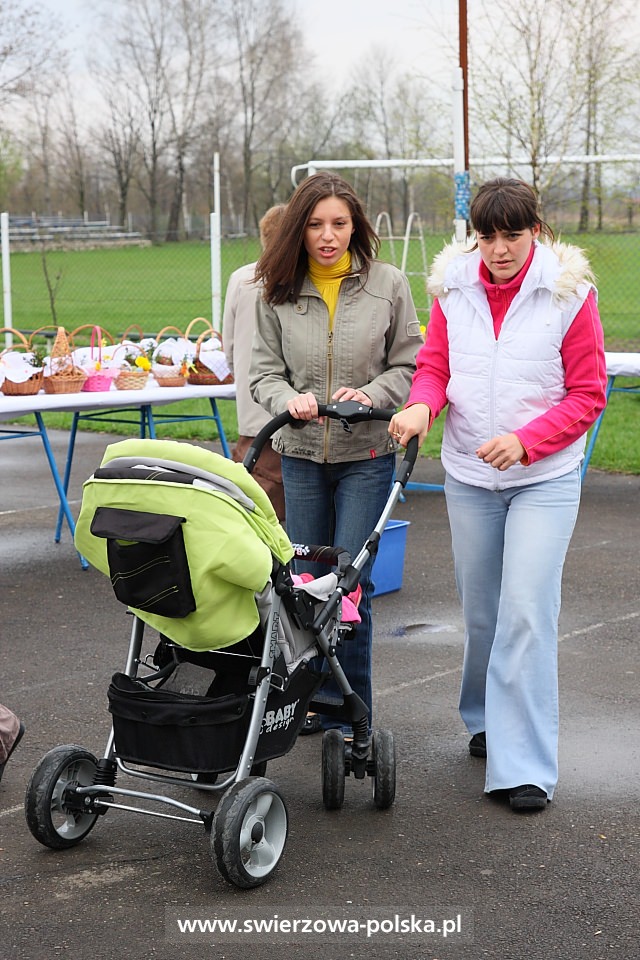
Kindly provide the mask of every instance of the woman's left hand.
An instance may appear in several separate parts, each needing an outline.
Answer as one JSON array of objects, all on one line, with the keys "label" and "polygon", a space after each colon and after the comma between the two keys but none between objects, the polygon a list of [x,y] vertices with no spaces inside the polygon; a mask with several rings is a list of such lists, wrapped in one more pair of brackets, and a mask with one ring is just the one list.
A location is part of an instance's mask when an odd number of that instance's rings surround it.
[{"label": "woman's left hand", "polygon": [[352,400],[370,407],[372,406],[372,400],[361,390],[344,387],[340,387],[332,396],[332,400],[336,401],[340,400],[345,401]]},{"label": "woman's left hand", "polygon": [[524,446],[515,434],[511,433],[497,436],[483,444],[476,452],[478,457],[497,469],[504,471],[515,464],[522,461],[526,453]]}]

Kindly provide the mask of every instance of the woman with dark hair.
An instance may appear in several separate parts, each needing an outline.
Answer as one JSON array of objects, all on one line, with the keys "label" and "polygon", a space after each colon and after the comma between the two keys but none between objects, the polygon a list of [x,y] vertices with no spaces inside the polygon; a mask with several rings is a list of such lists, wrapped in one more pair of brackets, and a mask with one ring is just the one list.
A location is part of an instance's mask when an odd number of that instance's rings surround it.
[{"label": "woman with dark hair", "polygon": [[[263,298],[258,304],[250,382],[253,398],[274,417],[288,410],[301,426],[284,426],[273,439],[274,448],[281,453],[288,535],[293,542],[341,546],[355,558],[379,518],[393,483],[397,444],[382,422],[355,423],[347,433],[338,421],[318,418],[318,403],[351,400],[373,407],[395,409],[406,400],[422,336],[406,276],[392,265],[375,259],[379,242],[351,185],[333,173],[318,173],[303,181],[287,203],[287,209],[257,267],[256,276],[263,282]],[[372,582],[370,560],[361,573],[362,597],[359,608],[361,619],[354,638],[344,643],[339,658],[354,692],[360,696],[371,714]],[[296,571],[318,574],[317,565],[297,562]],[[340,726],[348,737],[350,728],[325,716],[323,726]],[[338,691],[327,684],[322,695],[338,697]],[[309,720],[308,730],[321,729],[320,721]]]},{"label": "woman with dark hair", "polygon": [[558,778],[558,713],[557,640],[563,566],[578,512],[581,485],[580,468],[587,433],[606,403],[606,371],[602,331],[592,273],[582,252],[577,248],[554,242],[553,232],[540,217],[535,192],[523,181],[500,178],[483,184],[470,207],[476,241],[469,247],[447,247],[435,261],[428,287],[435,300],[406,408],[394,416],[388,430],[404,445],[416,434],[422,443],[435,417],[448,406],[441,450],[457,583],[465,625],[465,647],[459,710],[470,734],[469,753],[487,759],[485,791],[506,794],[514,811],[543,810],[552,797]]}]

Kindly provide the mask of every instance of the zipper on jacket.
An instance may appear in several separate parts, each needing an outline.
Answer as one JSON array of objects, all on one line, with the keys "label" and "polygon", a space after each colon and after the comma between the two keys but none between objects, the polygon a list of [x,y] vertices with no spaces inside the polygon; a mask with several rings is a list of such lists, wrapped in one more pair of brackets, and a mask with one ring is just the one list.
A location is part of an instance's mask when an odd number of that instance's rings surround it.
[{"label": "zipper on jacket", "polygon": [[[490,383],[490,408],[489,437],[486,439],[491,439],[496,433],[495,409],[496,387],[496,377],[497,357],[499,349],[499,342],[494,337],[494,345],[493,354],[491,362]],[[497,468],[493,467],[495,482],[494,488],[497,492],[501,488],[500,479],[500,472]]]},{"label": "zipper on jacket", "polygon": [[[327,382],[325,403],[330,403],[331,399],[330,395],[333,376],[333,330],[329,328],[327,346]],[[328,462],[329,444],[329,428],[330,420],[326,417],[324,426],[323,457],[324,462]]]}]

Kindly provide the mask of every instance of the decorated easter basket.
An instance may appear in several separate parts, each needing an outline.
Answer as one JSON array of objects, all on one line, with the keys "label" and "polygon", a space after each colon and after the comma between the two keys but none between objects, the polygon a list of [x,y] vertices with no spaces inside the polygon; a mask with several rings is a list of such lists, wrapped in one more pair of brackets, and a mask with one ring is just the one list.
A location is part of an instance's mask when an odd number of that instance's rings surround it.
[{"label": "decorated easter basket", "polygon": [[90,339],[89,358],[84,367],[86,378],[81,388],[83,392],[105,392],[110,390],[112,383],[118,372],[115,368],[107,365],[103,361],[103,339],[113,343],[113,338],[98,325],[87,324],[77,328],[71,333],[74,344],[82,330],[91,329]]},{"label": "decorated easter basket", "polygon": [[[39,369],[25,379],[18,380],[11,379],[12,370],[5,363],[5,375],[0,388],[4,396],[21,396],[36,395],[43,386],[43,368]],[[5,327],[0,329],[0,333],[10,333],[15,341],[12,345],[0,352],[0,361],[15,353],[24,352],[25,356],[24,362],[20,363],[20,371],[16,368],[13,375],[23,377],[28,373],[28,368],[31,364],[27,359],[27,355],[32,356],[34,352],[26,338],[19,331],[12,328]]]},{"label": "decorated easter basket", "polygon": [[[234,383],[233,376],[229,370],[222,348],[222,340],[220,335],[204,317],[193,319],[187,328],[185,335],[189,338],[193,325],[202,323],[206,324],[206,329],[201,332],[196,341],[195,355],[189,370],[188,381],[191,385],[206,386],[215,386]],[[216,370],[204,362],[201,355],[204,344],[212,341],[215,345],[215,351],[208,351],[216,361]]]},{"label": "decorated easter basket", "polygon": [[161,346],[163,338],[170,334],[176,334],[178,340],[187,339],[185,335],[177,326],[170,325],[163,328],[157,333],[155,338],[158,345],[151,372],[158,386],[165,387],[183,387],[187,384],[186,363],[177,364],[167,357],[162,357]]},{"label": "decorated easter basket", "polygon": [[[63,394],[80,392],[86,377],[85,372],[74,361],[69,336],[66,330],[62,325],[54,328],[56,332],[43,382],[45,393],[50,394]],[[33,344],[37,336],[49,328],[43,327],[33,332],[29,342]]]},{"label": "decorated easter basket", "polygon": [[141,336],[139,343],[126,339],[115,349],[113,357],[114,361],[120,360],[119,371],[114,380],[115,387],[120,390],[134,390],[144,388],[147,384],[152,366],[149,348],[145,349]]},{"label": "decorated easter basket", "polygon": [[149,371],[138,369],[133,367],[127,370],[122,369],[115,378],[113,382],[115,386],[118,390],[122,390],[141,389],[145,387],[149,378]]}]

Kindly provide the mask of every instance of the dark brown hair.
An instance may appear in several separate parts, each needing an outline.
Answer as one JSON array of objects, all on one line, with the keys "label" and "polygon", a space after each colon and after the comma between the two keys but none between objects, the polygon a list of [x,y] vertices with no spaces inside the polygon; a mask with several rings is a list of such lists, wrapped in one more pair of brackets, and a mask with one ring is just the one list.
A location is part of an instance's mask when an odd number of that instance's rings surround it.
[{"label": "dark brown hair", "polygon": [[322,171],[307,178],[297,187],[287,204],[285,213],[269,238],[269,244],[257,264],[256,278],[264,283],[264,299],[273,306],[290,301],[295,301],[299,295],[308,265],[308,257],[304,244],[304,235],[307,224],[318,202],[330,196],[336,196],[347,204],[351,215],[354,230],[350,240],[349,248],[360,260],[360,272],[367,273],[371,261],[377,254],[379,247],[379,238],[365,215],[363,207],[352,186],[338,175]]},{"label": "dark brown hair", "polygon": [[554,234],[551,228],[540,216],[537,196],[531,186],[522,180],[506,178],[497,178],[486,182],[480,187],[471,204],[470,217],[472,225],[476,233],[490,235],[496,231],[515,232],[540,226],[541,234],[553,242]]}]

